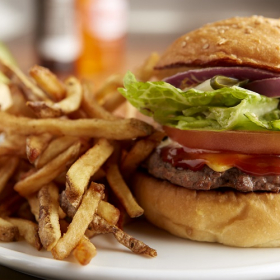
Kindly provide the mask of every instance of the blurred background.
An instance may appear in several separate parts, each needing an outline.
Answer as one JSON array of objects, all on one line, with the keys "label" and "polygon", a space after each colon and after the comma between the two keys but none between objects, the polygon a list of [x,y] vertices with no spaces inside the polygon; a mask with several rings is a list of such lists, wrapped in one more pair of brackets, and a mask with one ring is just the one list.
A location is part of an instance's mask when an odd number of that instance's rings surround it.
[{"label": "blurred background", "polygon": [[267,17],[278,18],[280,14],[280,1],[270,0],[237,0],[233,1],[219,0],[123,0],[0,0],[0,40],[8,46],[24,71],[36,63],[47,66],[59,73],[65,74],[74,73],[82,77],[91,78],[107,75],[121,71],[132,70],[138,65],[153,51],[160,53],[178,36],[209,22],[234,16],[262,15]]}]

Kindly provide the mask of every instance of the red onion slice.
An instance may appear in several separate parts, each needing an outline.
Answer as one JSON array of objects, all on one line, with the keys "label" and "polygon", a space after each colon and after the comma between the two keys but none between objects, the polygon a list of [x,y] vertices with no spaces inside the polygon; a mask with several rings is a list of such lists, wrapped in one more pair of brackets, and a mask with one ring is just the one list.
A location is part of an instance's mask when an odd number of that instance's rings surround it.
[{"label": "red onion slice", "polygon": [[205,68],[186,71],[167,78],[164,81],[171,84],[176,87],[181,87],[181,83],[184,87],[182,88],[191,87],[200,83],[217,75],[221,75],[230,77],[242,80],[248,79],[252,81],[267,79],[271,78],[280,77],[280,74],[275,73],[265,70],[258,69],[247,67],[214,67],[212,68]]},{"label": "red onion slice", "polygon": [[280,77],[274,77],[276,78],[272,78],[254,81],[245,85],[244,88],[245,88],[258,93],[262,95],[264,95],[268,97],[280,97]]}]

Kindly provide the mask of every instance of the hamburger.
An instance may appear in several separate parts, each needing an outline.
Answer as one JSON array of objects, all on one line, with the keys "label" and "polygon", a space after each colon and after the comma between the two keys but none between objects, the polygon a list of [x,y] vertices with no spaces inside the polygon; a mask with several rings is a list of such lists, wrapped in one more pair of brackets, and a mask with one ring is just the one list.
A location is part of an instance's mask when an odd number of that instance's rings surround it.
[{"label": "hamburger", "polygon": [[168,137],[157,148],[133,178],[133,191],[140,205],[144,208],[146,217],[151,223],[180,237],[198,241],[216,242],[231,246],[244,247],[280,247],[280,112],[279,108],[280,86],[280,20],[255,16],[250,17],[236,17],[204,25],[200,28],[182,36],[169,46],[160,58],[155,68],[158,80],[145,82],[137,81],[134,75],[128,71],[124,79],[124,88],[119,89],[129,102],[143,114],[151,117],[162,126]]}]

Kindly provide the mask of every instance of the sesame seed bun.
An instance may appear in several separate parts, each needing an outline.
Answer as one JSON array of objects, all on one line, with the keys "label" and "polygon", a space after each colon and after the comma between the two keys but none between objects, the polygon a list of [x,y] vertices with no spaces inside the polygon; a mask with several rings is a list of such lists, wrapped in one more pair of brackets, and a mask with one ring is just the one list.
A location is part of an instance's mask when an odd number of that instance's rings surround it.
[{"label": "sesame seed bun", "polygon": [[248,18],[236,17],[208,24],[200,28],[182,36],[175,41],[166,51],[162,56],[156,67],[157,71],[175,67],[198,67],[221,66],[248,66],[270,70],[271,71],[280,72],[280,19],[275,19],[265,18],[261,16],[246,17]]}]

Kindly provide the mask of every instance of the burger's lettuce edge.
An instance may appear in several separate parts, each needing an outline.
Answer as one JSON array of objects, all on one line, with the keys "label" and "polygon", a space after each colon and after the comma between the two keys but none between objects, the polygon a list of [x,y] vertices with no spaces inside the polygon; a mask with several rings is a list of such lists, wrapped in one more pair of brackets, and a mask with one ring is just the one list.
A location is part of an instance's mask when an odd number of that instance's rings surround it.
[{"label": "burger's lettuce edge", "polygon": [[[17,63],[15,59],[12,54],[8,48],[4,43],[0,42],[0,60],[4,61],[6,64],[13,65],[17,65]],[[8,84],[10,80],[8,79],[4,73],[0,72],[0,83],[3,83]]]},{"label": "burger's lettuce edge", "polygon": [[280,130],[280,123],[278,106],[279,100],[276,98],[270,98],[237,86],[223,88],[211,91],[202,91],[193,88],[185,91],[179,89],[163,81],[149,82],[139,82],[131,72],[127,72],[124,78],[124,88],[118,88],[119,92],[135,107],[143,114],[154,118],[154,120],[163,125],[171,126],[183,130],[268,130]]}]

